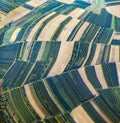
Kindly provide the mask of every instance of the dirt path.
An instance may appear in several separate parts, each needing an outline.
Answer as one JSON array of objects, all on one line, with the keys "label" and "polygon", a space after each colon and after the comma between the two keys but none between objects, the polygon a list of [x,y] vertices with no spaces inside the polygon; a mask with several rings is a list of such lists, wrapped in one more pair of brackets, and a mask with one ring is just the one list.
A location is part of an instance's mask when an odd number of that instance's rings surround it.
[{"label": "dirt path", "polygon": [[102,66],[100,65],[95,65],[94,69],[95,68],[96,75],[98,79],[99,80],[102,87],[104,89],[108,88],[108,86],[103,73]]},{"label": "dirt path", "polygon": [[74,38],[73,41],[79,41],[82,36],[87,28],[90,24],[88,22],[84,22],[84,23],[80,28]]},{"label": "dirt path", "polygon": [[93,101],[90,101],[91,104],[98,113],[106,122],[107,123],[112,123],[110,120],[101,110]]},{"label": "dirt path", "polygon": [[74,28],[78,23],[80,21],[76,19],[72,19],[63,29],[59,36],[57,40],[60,41],[66,41]]},{"label": "dirt path", "polygon": [[87,113],[82,106],[80,106],[76,107],[76,108],[72,110],[71,115],[76,122],[79,123],[94,123],[94,122]]},{"label": "dirt path", "polygon": [[55,12],[53,12],[49,14],[39,21],[33,28],[27,38],[27,41],[32,41],[33,40],[35,35],[39,28],[45,20],[49,18],[51,16],[55,14]]},{"label": "dirt path", "polygon": [[56,61],[50,71],[48,75],[49,76],[54,76],[54,75],[62,73],[68,64],[71,58],[74,46],[74,42],[61,42],[61,44],[58,54]]},{"label": "dirt path", "polygon": [[45,118],[45,114],[41,111],[40,107],[39,107],[34,99],[34,96],[29,85],[25,85],[24,88],[25,88],[25,92],[29,102],[33,108],[40,118],[44,119]]},{"label": "dirt path", "polygon": [[91,92],[92,94],[97,96],[99,94],[97,92],[88,79],[85,71],[85,68],[81,68],[79,69],[78,70],[78,71],[81,77],[84,82],[84,83],[88,88]]},{"label": "dirt path", "polygon": [[118,62],[119,61],[119,57],[120,53],[119,50],[119,46],[117,46],[111,45],[110,54],[109,58],[109,62]]},{"label": "dirt path", "polygon": [[60,23],[66,19],[67,17],[67,16],[60,14],[54,18],[50,21],[49,21],[40,34],[38,38],[38,40],[46,41],[50,40],[52,36],[55,32],[58,27],[59,27]]},{"label": "dirt path", "polygon": [[17,28],[13,33],[11,37],[10,42],[14,42],[16,40],[17,36],[21,30],[21,28]]}]

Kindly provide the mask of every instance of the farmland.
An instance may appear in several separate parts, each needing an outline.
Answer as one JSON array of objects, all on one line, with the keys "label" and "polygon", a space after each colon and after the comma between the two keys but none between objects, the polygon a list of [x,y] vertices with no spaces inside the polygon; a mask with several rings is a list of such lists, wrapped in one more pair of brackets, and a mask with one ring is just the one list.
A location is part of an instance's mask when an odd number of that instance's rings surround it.
[{"label": "farmland", "polygon": [[0,123],[120,123],[120,44],[120,17],[119,13],[120,1],[116,0],[42,0],[1,0],[0,3]]}]

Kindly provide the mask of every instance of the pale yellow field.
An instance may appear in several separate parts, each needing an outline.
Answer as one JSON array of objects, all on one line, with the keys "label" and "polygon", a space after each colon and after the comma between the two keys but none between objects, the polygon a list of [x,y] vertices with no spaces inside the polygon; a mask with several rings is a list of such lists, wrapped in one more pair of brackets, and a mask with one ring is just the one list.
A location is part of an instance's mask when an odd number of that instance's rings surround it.
[{"label": "pale yellow field", "polygon": [[94,123],[94,122],[87,113],[82,106],[80,106],[76,107],[75,109],[73,109],[71,113],[70,113],[74,120],[78,123]]},{"label": "pale yellow field", "polygon": [[118,62],[119,60],[119,54],[120,54],[119,50],[119,46],[117,46],[111,45],[110,53],[109,62]]},{"label": "pale yellow field", "polygon": [[65,3],[70,4],[74,2],[74,0],[57,0],[57,1]]},{"label": "pale yellow field", "polygon": [[50,71],[48,75],[49,76],[54,76],[54,75],[62,73],[68,64],[72,56],[72,54],[74,46],[74,42],[61,42],[61,44],[58,54],[56,61]]},{"label": "pale yellow field", "polygon": [[88,79],[85,71],[85,68],[79,68],[78,71],[81,77],[84,82],[84,83],[89,89],[93,95],[98,95],[98,93],[97,92]]},{"label": "pale yellow field", "polygon": [[82,36],[84,32],[87,28],[89,25],[89,23],[88,22],[84,22],[84,23],[80,28],[74,38],[73,41],[77,41],[80,40],[80,39]]},{"label": "pale yellow field", "polygon": [[11,37],[10,42],[14,42],[16,40],[17,36],[21,30],[21,28],[17,28],[13,33]]},{"label": "pale yellow field", "polygon": [[60,41],[66,41],[68,38],[70,34],[76,25],[78,24],[79,20],[75,19],[73,19],[67,24],[66,24],[62,31],[57,40]]},{"label": "pale yellow field", "polygon": [[44,28],[40,34],[38,38],[38,40],[41,40],[46,41],[50,40],[52,36],[56,30],[59,26],[59,24],[67,18],[67,16],[61,14],[57,16],[50,21],[48,23]]},{"label": "pale yellow field", "polygon": [[95,69],[96,75],[98,79],[99,80],[101,85],[103,89],[108,88],[108,86],[104,76],[103,71],[101,65],[95,65]]},{"label": "pale yellow field", "polygon": [[120,17],[120,5],[116,5],[112,6],[106,7],[107,11],[111,14],[115,16]]},{"label": "pale yellow field", "polygon": [[27,38],[27,41],[32,41],[33,40],[35,35],[39,28],[45,20],[49,18],[50,17],[56,13],[54,12],[53,12],[49,14],[39,21],[34,27],[31,31]]},{"label": "pale yellow field", "polygon": [[76,19],[82,15],[85,11],[85,10],[80,8],[76,8],[76,9],[69,13],[68,16],[71,16],[72,18],[76,18]]},{"label": "pale yellow field", "polygon": [[7,14],[5,14],[1,12],[0,13],[0,21],[1,21],[5,18]]},{"label": "pale yellow field", "polygon": [[107,123],[112,123],[110,119],[106,116],[96,104],[91,100],[90,102],[91,104],[98,113],[106,122]]},{"label": "pale yellow field", "polygon": [[46,116],[44,113],[43,111],[42,113],[42,111],[38,105],[37,104],[35,100],[35,94],[33,97],[33,94],[29,85],[26,85],[24,86],[26,95],[29,102],[33,108],[40,118],[44,119]]},{"label": "pale yellow field", "polygon": [[41,5],[47,1],[48,0],[30,0],[30,1],[25,4],[27,4],[34,7],[37,7]]},{"label": "pale yellow field", "polygon": [[97,44],[95,53],[93,59],[91,63],[91,65],[95,65],[99,56],[101,48],[101,44]]},{"label": "pale yellow field", "polygon": [[[29,10],[21,6],[8,13],[6,17],[3,17],[5,18],[1,21],[0,22],[0,28],[4,27],[5,25],[11,21],[15,21],[21,18],[31,12],[31,10]],[[19,14],[18,15],[18,13],[19,13]]]}]

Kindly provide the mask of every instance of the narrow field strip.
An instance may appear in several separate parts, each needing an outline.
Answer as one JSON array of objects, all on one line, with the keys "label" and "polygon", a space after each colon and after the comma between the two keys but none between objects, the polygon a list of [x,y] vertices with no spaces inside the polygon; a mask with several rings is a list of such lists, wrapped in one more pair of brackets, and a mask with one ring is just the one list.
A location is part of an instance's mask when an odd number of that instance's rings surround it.
[{"label": "narrow field strip", "polygon": [[44,28],[38,37],[38,40],[42,40],[45,41],[50,40],[50,39],[56,30],[58,26],[59,28],[60,23],[66,19],[68,17],[66,16],[61,14],[59,15],[54,18],[49,22],[48,23]]},{"label": "narrow field strip", "polygon": [[96,51],[92,60],[91,65],[95,65],[99,56],[101,48],[101,44],[97,44]]},{"label": "narrow field strip", "polygon": [[66,41],[74,28],[79,22],[79,20],[75,19],[73,19],[65,26],[57,39],[58,40],[62,41]]},{"label": "narrow field strip", "polygon": [[80,106],[76,107],[76,108],[72,110],[71,115],[76,122],[79,123],[94,123],[94,122],[87,113],[82,106]]},{"label": "narrow field strip", "polygon": [[57,74],[55,73],[59,74],[62,73],[68,64],[72,56],[72,54],[74,46],[74,42],[61,42],[61,44],[58,54],[57,58],[55,62],[48,75],[49,76],[53,76]]},{"label": "narrow field strip", "polygon": [[94,69],[95,68],[96,75],[98,79],[99,80],[101,85],[103,89],[108,88],[108,86],[103,73],[102,66],[100,65],[95,65]]},{"label": "narrow field strip", "polygon": [[88,22],[84,22],[84,23],[78,31],[73,40],[74,41],[79,41],[82,36],[87,28],[90,24]]},{"label": "narrow field strip", "polygon": [[74,0],[58,0],[56,1],[62,2],[68,4],[70,4],[74,2]]},{"label": "narrow field strip", "polygon": [[11,37],[10,42],[14,42],[16,40],[17,36],[21,30],[21,28],[17,28],[13,33]]},{"label": "narrow field strip", "polygon": [[27,38],[27,41],[32,41],[33,40],[35,35],[37,31],[44,21],[56,13],[54,12],[53,12],[49,14],[39,21],[34,27],[31,31]]},{"label": "narrow field strip", "polygon": [[33,92],[32,94],[31,89],[29,85],[26,85],[24,86],[26,95],[29,102],[33,108],[40,118],[44,119],[45,118],[45,114],[41,111],[39,106],[37,104],[34,99]]},{"label": "narrow field strip", "polygon": [[98,93],[92,85],[88,79],[85,71],[85,68],[82,68],[78,69],[78,71],[85,84],[89,89],[93,95],[98,95]]},{"label": "narrow field strip", "polygon": [[120,63],[116,63],[117,74],[118,74],[119,85],[120,87]]}]

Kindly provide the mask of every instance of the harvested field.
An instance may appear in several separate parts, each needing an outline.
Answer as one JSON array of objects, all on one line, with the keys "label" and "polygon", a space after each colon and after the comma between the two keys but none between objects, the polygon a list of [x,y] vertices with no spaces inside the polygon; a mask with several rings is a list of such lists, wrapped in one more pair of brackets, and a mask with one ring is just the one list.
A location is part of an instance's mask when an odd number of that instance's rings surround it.
[{"label": "harvested field", "polygon": [[108,86],[103,73],[102,66],[100,65],[96,65],[95,67],[96,75],[98,79],[101,83],[100,83],[103,89],[108,88]]},{"label": "harvested field", "polygon": [[55,32],[56,30],[59,26],[59,24],[67,18],[67,16],[61,14],[59,15],[54,18],[49,22],[48,23],[44,28],[40,34],[38,38],[38,40],[41,40],[46,41],[50,40],[52,36]]},{"label": "harvested field", "polygon": [[54,75],[62,73],[68,64],[72,56],[73,49],[74,47],[74,43],[72,42],[61,42],[61,44],[58,54],[56,61],[49,73],[48,76],[54,76]]},{"label": "harvested field", "polygon": [[37,23],[31,31],[27,38],[27,41],[32,41],[33,40],[35,35],[39,28],[45,20],[49,18],[51,16],[55,14],[55,12],[54,12],[50,13],[50,14],[46,16]]},{"label": "harvested field", "polygon": [[89,89],[93,95],[98,95],[98,93],[97,92],[88,79],[86,75],[85,68],[82,68],[78,69],[78,71],[85,84]]},{"label": "harvested field", "polygon": [[48,0],[30,0],[30,1],[25,4],[27,4],[34,7],[37,7],[41,5],[47,1]]},{"label": "harvested field", "polygon": [[24,88],[25,88],[25,92],[29,102],[35,111],[38,115],[39,116],[43,119],[45,118],[45,115],[43,111],[42,113],[42,111],[39,106],[38,106],[36,102],[35,95],[34,96],[29,85],[25,85]]},{"label": "harvested field", "polygon": [[80,28],[74,38],[73,41],[79,41],[82,36],[89,25],[89,23],[88,22],[84,22],[84,23]]},{"label": "harvested field", "polygon": [[79,123],[94,123],[94,122],[83,108],[82,106],[80,106],[76,107],[76,108],[72,110],[71,115],[76,122]]},{"label": "harvested field", "polygon": [[69,36],[76,25],[78,24],[79,20],[75,19],[72,19],[63,29],[57,40],[64,41],[66,41]]},{"label": "harvested field", "polygon": [[70,4],[74,2],[74,0],[58,0],[56,1],[62,2],[68,4]]},{"label": "harvested field", "polygon": [[107,7],[106,6],[106,10],[111,14],[120,18],[120,5],[115,5]]}]

